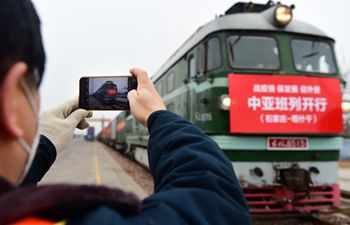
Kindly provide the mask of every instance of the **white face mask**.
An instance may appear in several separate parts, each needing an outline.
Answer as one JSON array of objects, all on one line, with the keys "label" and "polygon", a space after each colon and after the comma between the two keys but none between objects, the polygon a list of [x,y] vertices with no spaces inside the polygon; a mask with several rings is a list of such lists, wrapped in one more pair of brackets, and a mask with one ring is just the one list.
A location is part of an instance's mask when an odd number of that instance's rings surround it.
[{"label": "white face mask", "polygon": [[30,146],[23,138],[18,138],[18,142],[26,152],[28,155],[28,159],[26,164],[22,175],[18,183],[19,184],[21,183],[28,173],[36,154],[39,143],[40,137],[40,125],[39,114],[39,110],[36,109],[35,102],[34,98],[26,82],[22,80],[21,79],[21,84],[27,97],[33,113],[33,115],[35,115],[37,119],[37,129],[36,134],[34,138],[33,143],[31,147]]}]

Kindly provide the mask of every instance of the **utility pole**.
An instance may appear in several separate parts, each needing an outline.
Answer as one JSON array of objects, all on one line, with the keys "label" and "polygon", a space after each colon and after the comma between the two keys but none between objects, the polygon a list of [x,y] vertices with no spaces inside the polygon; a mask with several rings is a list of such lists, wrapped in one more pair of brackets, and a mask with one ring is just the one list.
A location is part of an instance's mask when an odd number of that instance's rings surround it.
[{"label": "utility pole", "polygon": [[100,121],[101,125],[102,131],[105,126],[105,123],[108,123],[112,121],[111,119],[105,118],[104,116],[101,118],[89,118],[85,119],[88,121],[86,122],[93,123],[97,123],[95,122],[99,123]]}]

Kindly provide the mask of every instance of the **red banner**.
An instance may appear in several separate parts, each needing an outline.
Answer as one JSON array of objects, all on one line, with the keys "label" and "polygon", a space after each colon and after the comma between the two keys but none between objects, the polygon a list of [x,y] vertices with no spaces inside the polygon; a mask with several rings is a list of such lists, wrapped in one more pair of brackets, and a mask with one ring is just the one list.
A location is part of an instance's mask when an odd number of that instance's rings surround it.
[{"label": "red banner", "polygon": [[342,118],[340,81],[338,78],[308,77],[301,76],[253,75],[229,74],[228,78],[229,82],[229,95],[231,99],[230,118],[230,127],[231,133],[331,133],[343,133],[343,125]]}]

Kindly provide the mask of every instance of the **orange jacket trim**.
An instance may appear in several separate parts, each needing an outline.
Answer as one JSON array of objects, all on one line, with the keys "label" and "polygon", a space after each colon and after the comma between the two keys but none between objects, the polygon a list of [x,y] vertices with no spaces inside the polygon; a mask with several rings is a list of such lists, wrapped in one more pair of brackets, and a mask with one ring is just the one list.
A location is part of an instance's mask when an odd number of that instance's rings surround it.
[{"label": "orange jacket trim", "polygon": [[32,217],[30,218],[26,218],[18,221],[14,223],[8,225],[64,225],[67,223],[63,221],[62,222],[56,223],[46,220],[38,218]]}]

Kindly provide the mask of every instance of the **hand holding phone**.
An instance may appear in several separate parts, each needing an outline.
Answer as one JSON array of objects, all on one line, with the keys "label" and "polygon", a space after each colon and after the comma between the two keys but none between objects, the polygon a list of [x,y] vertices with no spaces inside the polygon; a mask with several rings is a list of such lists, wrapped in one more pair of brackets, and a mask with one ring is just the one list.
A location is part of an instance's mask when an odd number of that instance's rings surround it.
[{"label": "hand holding phone", "polygon": [[127,96],[129,91],[137,88],[137,79],[133,76],[121,76],[87,77],[82,77],[80,80],[80,84],[79,107],[87,110],[130,110],[129,102]]},{"label": "hand holding phone", "polygon": [[147,127],[147,122],[150,115],[155,112],[161,110],[166,110],[165,105],[161,97],[154,86],[152,82],[148,77],[147,73],[143,70],[138,68],[134,68],[130,70],[130,73],[137,77],[138,85],[137,90],[133,90],[129,92],[128,97],[131,107],[131,112],[135,119],[143,125]]}]

